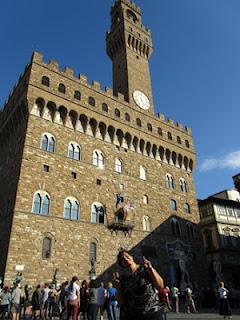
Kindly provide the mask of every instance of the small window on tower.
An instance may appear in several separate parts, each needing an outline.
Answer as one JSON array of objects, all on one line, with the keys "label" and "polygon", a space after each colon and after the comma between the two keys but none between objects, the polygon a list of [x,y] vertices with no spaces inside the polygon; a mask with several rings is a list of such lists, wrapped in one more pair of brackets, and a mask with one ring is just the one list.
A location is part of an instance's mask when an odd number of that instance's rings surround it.
[{"label": "small window on tower", "polygon": [[64,84],[60,83],[58,87],[58,91],[65,94],[66,92],[66,88]]},{"label": "small window on tower", "polygon": [[139,128],[140,126],[141,128],[141,121],[138,117],[136,120],[136,123]]},{"label": "small window on tower", "polygon": [[75,99],[80,101],[81,99],[81,93],[79,91],[75,91],[74,93],[74,97]]},{"label": "small window on tower", "polygon": [[128,18],[133,20],[134,24],[137,20],[137,17],[133,11],[129,10],[127,10],[127,14]]},{"label": "small window on tower", "polygon": [[119,118],[120,118],[120,113],[119,109],[116,108],[115,111],[115,116]]},{"label": "small window on tower", "polygon": [[48,165],[44,165],[43,168],[44,172],[49,172],[49,166]]},{"label": "small window on tower", "polygon": [[89,105],[93,106],[94,108],[95,104],[95,99],[93,97],[89,97],[88,100]]}]

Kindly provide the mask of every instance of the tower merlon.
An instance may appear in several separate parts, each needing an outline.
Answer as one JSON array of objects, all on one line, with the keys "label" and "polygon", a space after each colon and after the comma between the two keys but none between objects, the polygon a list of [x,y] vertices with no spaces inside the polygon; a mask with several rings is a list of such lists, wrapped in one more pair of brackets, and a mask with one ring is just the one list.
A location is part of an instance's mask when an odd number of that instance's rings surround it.
[{"label": "tower merlon", "polygon": [[64,72],[65,72],[67,76],[72,77],[74,76],[74,72],[72,68],[66,67],[65,66]]},{"label": "tower merlon", "polygon": [[132,1],[126,0],[118,0],[112,5],[111,14],[116,7],[117,6],[123,3],[124,4],[128,6],[130,8],[135,11],[139,14],[141,15],[141,8]]},{"label": "tower merlon", "polygon": [[100,83],[98,81],[94,80],[93,79],[92,84],[93,88],[99,91],[101,90]]}]

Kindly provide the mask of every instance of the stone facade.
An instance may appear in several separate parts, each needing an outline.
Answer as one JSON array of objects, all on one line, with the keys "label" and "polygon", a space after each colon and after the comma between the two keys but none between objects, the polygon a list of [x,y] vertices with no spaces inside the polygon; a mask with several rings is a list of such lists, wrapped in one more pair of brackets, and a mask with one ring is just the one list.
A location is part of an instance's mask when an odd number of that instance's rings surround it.
[{"label": "stone facade", "polygon": [[[33,283],[51,280],[57,268],[57,278],[63,280],[77,273],[81,279],[89,277],[89,270],[106,280],[112,269],[117,268],[115,264],[117,252],[121,246],[130,249],[139,258],[144,253],[161,272],[169,284],[174,282],[183,287],[188,282],[200,284],[205,279],[199,272],[203,265],[198,209],[192,173],[195,165],[195,152],[190,129],[160,115],[154,115],[148,61],[151,51],[151,33],[142,26],[140,9],[126,0],[118,0],[113,7],[111,32],[107,36],[107,51],[113,62],[113,89],[102,90],[98,82],[88,83],[86,76],[75,77],[71,68],[60,70],[56,61],[45,62],[41,54],[35,53],[0,115],[0,139],[4,146],[0,151],[0,194],[1,212],[0,249],[3,254],[0,261],[0,275],[5,277],[5,281],[13,281],[16,275],[16,265],[24,265],[23,277],[26,282]],[[34,196],[38,193],[45,192],[49,198],[50,204],[46,215],[34,213]],[[70,196],[80,206],[78,219],[67,219],[64,210],[66,200]],[[150,102],[149,109],[139,108],[132,96],[133,90],[144,92]],[[94,203],[103,205],[104,223],[95,223],[92,212]],[[44,151],[43,134],[54,138],[54,152]],[[81,158],[73,160],[68,148],[72,142],[81,149]],[[43,238],[51,239],[51,247],[46,257],[43,253]],[[104,157],[104,163],[97,167],[93,158],[96,150]],[[147,42],[148,46],[129,39],[128,31]],[[116,169],[116,159],[120,160],[121,168]],[[121,195],[120,203],[116,204],[116,194]],[[120,38],[116,45],[116,29]],[[96,251],[91,253],[93,243]],[[115,70],[120,65],[121,73]],[[125,213],[120,218],[119,212]],[[92,264],[89,257],[94,257]]]}]

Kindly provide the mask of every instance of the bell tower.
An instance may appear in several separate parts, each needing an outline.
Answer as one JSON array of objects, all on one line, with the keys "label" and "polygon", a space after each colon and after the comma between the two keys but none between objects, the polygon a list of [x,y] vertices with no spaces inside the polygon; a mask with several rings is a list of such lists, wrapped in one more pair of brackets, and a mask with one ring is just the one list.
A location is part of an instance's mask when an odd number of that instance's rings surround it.
[{"label": "bell tower", "polygon": [[125,96],[125,99],[135,108],[147,112],[153,113],[153,102],[149,64],[149,59],[153,50],[151,33],[142,23],[142,16],[140,8],[128,0],[117,0],[111,10],[111,30],[107,34],[107,55],[111,58],[113,66],[113,90],[114,94],[121,93]]}]

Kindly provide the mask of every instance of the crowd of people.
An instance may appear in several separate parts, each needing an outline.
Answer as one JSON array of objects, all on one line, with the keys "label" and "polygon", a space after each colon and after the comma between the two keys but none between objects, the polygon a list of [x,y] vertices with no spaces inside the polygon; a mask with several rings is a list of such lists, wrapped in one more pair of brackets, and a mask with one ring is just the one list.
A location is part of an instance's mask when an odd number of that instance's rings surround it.
[{"label": "crowd of people", "polygon": [[[23,288],[16,282],[12,288],[4,286],[0,293],[0,320],[8,319],[17,320],[26,318],[50,320],[56,317],[61,320],[75,320],[79,319],[86,320],[103,320],[104,314],[108,317],[108,320],[116,320],[119,313],[120,320],[166,320],[169,312],[178,312],[183,310],[188,313],[196,313],[198,307],[204,307],[204,303],[209,302],[208,299],[216,305],[218,300],[221,315],[231,318],[231,306],[229,302],[230,295],[222,281],[217,292],[218,299],[213,291],[205,288],[193,292],[192,288],[188,287],[182,292],[175,285],[170,289],[164,285],[163,279],[153,267],[150,261],[143,257],[143,260],[141,264],[136,263],[134,258],[127,250],[121,250],[118,255],[118,264],[126,271],[121,274],[114,273],[111,282],[98,284],[97,279],[83,280],[79,286],[79,280],[77,276],[72,277],[71,281],[65,281],[59,287],[54,284],[45,283],[43,286],[39,285],[33,291],[27,284]],[[234,303],[239,303],[238,299]]]}]

